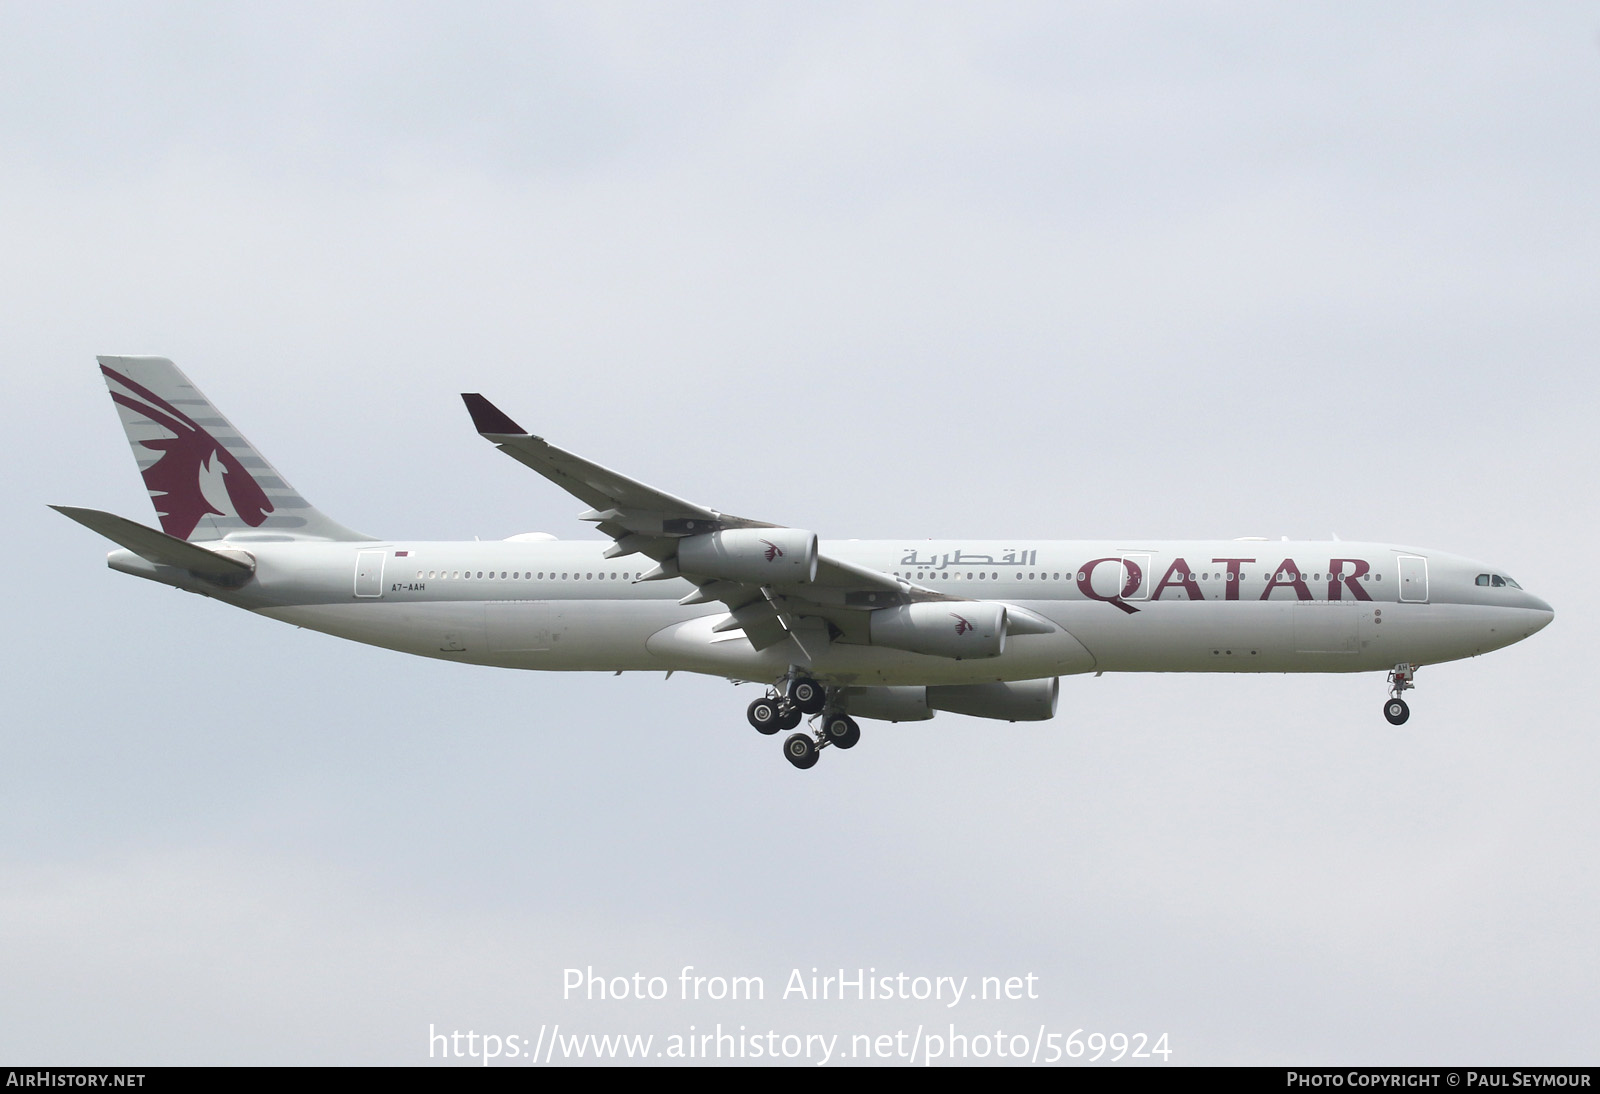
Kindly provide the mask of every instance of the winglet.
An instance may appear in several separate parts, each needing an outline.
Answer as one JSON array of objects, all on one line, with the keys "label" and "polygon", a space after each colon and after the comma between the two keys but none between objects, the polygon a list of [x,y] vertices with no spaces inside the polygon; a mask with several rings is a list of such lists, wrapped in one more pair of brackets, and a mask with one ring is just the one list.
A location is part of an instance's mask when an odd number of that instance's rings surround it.
[{"label": "winglet", "polygon": [[505,435],[528,436],[528,432],[510,418],[481,394],[475,393],[462,393],[462,397],[472,418],[475,429],[482,435]]}]

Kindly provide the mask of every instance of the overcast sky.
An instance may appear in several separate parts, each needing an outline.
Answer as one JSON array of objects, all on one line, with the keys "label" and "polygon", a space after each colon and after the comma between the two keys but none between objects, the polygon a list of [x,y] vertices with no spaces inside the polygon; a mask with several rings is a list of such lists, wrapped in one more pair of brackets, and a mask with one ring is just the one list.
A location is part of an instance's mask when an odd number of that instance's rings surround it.
[{"label": "overcast sky", "polygon": [[[16,1063],[427,1063],[429,1030],[681,1033],[742,1025],[759,1032],[1168,1033],[1174,1063],[1592,1063],[1600,991],[1593,673],[1600,241],[1600,9],[1593,4],[176,4],[0,3],[0,322],[11,398],[0,493],[10,517],[8,703],[0,744],[0,1060]],[[293,629],[106,570],[105,543],[44,505],[89,505],[155,523],[93,359],[98,352],[171,356],[300,490],[341,523],[381,536],[470,539],[538,530],[582,538],[581,505],[476,438],[455,393],[480,390],[551,441],[706,505],[837,537],[1345,537],[1427,546],[1492,562],[1555,605],[1556,623],[1519,647],[1421,672],[1405,728],[1382,720],[1382,675],[1067,677],[1053,723],[866,724],[862,746],[800,774],[743,720],[753,690],[695,676],[522,674],[422,661]],[[1037,978],[1038,999],[962,1005],[807,1003],[777,998],[792,968]],[[564,1002],[563,969],[673,977],[684,967],[767,980],[761,1004]]]}]

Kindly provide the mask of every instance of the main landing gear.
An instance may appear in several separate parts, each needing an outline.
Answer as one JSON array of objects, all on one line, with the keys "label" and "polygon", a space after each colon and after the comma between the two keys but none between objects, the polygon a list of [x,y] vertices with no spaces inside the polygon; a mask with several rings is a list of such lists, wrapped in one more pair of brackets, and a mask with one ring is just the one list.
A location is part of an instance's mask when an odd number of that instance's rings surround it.
[{"label": "main landing gear", "polygon": [[760,732],[767,735],[797,727],[804,716],[819,713],[826,705],[826,689],[816,681],[806,676],[792,676],[786,682],[782,692],[775,688],[770,690],[766,696],[751,703],[747,710],[747,717],[751,725]]},{"label": "main landing gear", "polygon": [[1410,664],[1399,664],[1387,675],[1391,687],[1389,700],[1385,703],[1384,712],[1386,719],[1392,724],[1397,726],[1405,723],[1409,717],[1409,706],[1401,697],[1403,692],[1414,687],[1414,676],[1418,666]]},{"label": "main landing gear", "polygon": [[842,749],[853,748],[859,741],[862,733],[855,720],[842,713],[830,712],[823,715],[821,729],[814,734],[802,732],[792,734],[784,741],[784,755],[798,769],[808,769],[816,764],[820,750],[830,745]]},{"label": "main landing gear", "polygon": [[786,700],[773,696],[752,701],[747,710],[747,717],[751,725],[759,732],[765,735],[771,735],[785,729],[792,729],[799,724],[802,718],[802,712]]},{"label": "main landing gear", "polygon": [[783,747],[785,757],[798,769],[808,769],[816,764],[821,748],[831,746],[846,750],[853,747],[860,741],[861,731],[856,722],[842,711],[830,709],[828,689],[811,678],[793,674],[785,683],[782,691],[775,687],[765,696],[751,703],[747,712],[748,720],[755,729],[765,735],[796,728],[805,716],[821,714],[820,725],[814,732],[797,732],[785,739]]}]

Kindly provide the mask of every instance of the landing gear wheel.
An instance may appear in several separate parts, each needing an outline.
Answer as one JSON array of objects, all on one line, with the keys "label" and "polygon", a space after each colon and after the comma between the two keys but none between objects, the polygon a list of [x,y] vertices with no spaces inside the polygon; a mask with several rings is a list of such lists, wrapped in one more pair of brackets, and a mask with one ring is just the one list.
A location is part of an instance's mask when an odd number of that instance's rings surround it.
[{"label": "landing gear wheel", "polygon": [[1388,673],[1388,681],[1391,686],[1389,699],[1385,705],[1384,711],[1386,719],[1393,725],[1397,726],[1405,723],[1409,717],[1409,708],[1401,697],[1404,691],[1415,687],[1414,679],[1418,666],[1410,663],[1401,663]]},{"label": "landing gear wheel", "polygon": [[786,758],[797,768],[804,770],[814,766],[818,758],[817,744],[810,735],[803,733],[795,733],[786,739],[783,747]]},{"label": "landing gear wheel", "polygon": [[798,726],[804,717],[802,711],[792,703],[785,704],[785,708],[778,721],[777,728],[783,730],[791,730]]},{"label": "landing gear wheel", "polygon": [[826,693],[824,688],[814,680],[804,677],[793,680],[789,692],[789,698],[804,715],[811,715],[821,712],[826,701]]},{"label": "landing gear wheel", "polygon": [[747,717],[751,725],[759,732],[765,735],[771,735],[786,727],[782,725],[782,712],[777,701],[769,698],[757,699],[748,706]]},{"label": "landing gear wheel", "polygon": [[830,744],[841,749],[848,749],[859,743],[861,732],[856,722],[846,715],[839,714],[825,718],[823,728],[824,735]]}]

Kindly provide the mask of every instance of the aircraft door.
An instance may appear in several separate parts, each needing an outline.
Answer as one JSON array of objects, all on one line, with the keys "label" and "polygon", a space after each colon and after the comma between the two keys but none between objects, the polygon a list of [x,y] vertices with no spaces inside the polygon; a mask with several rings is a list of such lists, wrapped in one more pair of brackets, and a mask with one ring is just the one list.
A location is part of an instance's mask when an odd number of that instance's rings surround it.
[{"label": "aircraft door", "polygon": [[1121,561],[1121,584],[1119,588],[1124,600],[1144,600],[1149,598],[1153,581],[1150,571],[1151,567],[1151,558],[1150,554],[1123,554]]},{"label": "aircraft door", "polygon": [[383,573],[386,550],[362,550],[357,553],[354,588],[354,596],[361,598],[377,598],[383,595]]},{"label": "aircraft door", "polygon": [[1425,603],[1429,599],[1427,561],[1423,557],[1402,555],[1397,557],[1400,574],[1400,584],[1399,601],[1411,603]]}]

